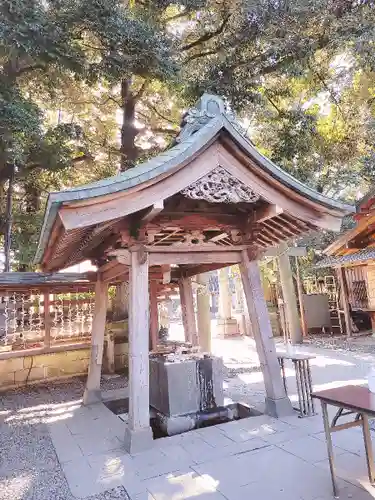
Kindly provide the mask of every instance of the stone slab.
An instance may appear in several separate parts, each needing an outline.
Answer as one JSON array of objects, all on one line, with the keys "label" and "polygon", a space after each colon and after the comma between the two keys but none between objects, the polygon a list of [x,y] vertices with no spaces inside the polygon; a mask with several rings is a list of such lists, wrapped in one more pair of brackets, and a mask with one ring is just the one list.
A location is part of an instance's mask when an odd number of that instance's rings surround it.
[{"label": "stone slab", "polygon": [[[200,410],[200,403],[201,397],[199,385],[197,381],[197,361],[193,360],[178,362],[164,362],[161,358],[150,359],[150,405],[161,413],[169,417],[192,414]],[[224,402],[223,383],[223,363],[221,358],[208,358],[200,361],[212,369],[213,394],[217,406],[223,406]]]},{"label": "stone slab", "polygon": [[152,495],[155,500],[164,500],[168,499],[179,500],[189,499],[210,500],[225,500],[225,497],[218,491],[213,482],[190,469],[181,470],[149,480],[145,482],[147,489]]}]

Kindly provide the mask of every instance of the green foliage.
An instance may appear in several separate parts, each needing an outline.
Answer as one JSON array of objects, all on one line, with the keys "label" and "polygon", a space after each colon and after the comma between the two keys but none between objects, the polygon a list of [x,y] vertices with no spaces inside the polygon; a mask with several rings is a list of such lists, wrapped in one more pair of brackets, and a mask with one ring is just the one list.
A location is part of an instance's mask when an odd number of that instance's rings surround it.
[{"label": "green foliage", "polygon": [[15,262],[23,268],[28,267],[34,250],[48,192],[100,179],[149,158],[172,143],[177,132],[183,110],[207,90],[223,95],[247,123],[250,137],[260,149],[293,175],[325,194],[350,200],[358,198],[375,179],[375,79],[373,50],[375,10],[372,1],[296,0],[292,2],[276,2],[272,0],[151,0],[126,2],[122,0],[3,0],[0,9],[0,222],[4,221],[6,185],[11,166],[15,163],[13,247]]}]

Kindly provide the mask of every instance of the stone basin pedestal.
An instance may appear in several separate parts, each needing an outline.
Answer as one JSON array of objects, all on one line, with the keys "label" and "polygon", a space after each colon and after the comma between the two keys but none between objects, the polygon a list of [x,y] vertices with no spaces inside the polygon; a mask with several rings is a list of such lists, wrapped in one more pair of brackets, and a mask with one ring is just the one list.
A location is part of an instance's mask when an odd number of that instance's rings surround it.
[{"label": "stone basin pedestal", "polygon": [[150,405],[156,412],[156,416],[162,429],[169,435],[176,434],[190,430],[196,426],[197,422],[211,414],[213,418],[224,411],[223,374],[223,362],[221,358],[209,356],[198,359],[177,359],[173,361],[168,361],[162,357],[150,358]]}]

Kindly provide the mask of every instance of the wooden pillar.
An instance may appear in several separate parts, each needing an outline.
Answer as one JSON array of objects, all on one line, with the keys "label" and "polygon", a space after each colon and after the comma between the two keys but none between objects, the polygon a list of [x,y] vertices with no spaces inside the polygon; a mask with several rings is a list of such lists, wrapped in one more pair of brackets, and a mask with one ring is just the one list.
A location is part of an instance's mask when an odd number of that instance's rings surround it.
[{"label": "wooden pillar", "polygon": [[308,331],[305,314],[303,300],[303,289],[301,279],[300,268],[299,263],[298,256],[295,256],[296,273],[297,281],[298,298],[299,304],[300,313],[301,321],[301,325],[302,329],[303,337],[307,337]]},{"label": "wooden pillar", "polygon": [[[352,322],[351,318],[350,311],[348,296],[348,289],[346,276],[345,269],[341,266],[337,268],[337,273],[339,281],[341,293],[341,300],[344,312],[345,324],[345,330],[347,336],[352,336]],[[340,314],[340,311],[337,313]]]},{"label": "wooden pillar", "polygon": [[157,293],[157,282],[153,280],[150,283],[150,328],[151,346],[151,350],[156,350],[158,343],[158,316]]},{"label": "wooden pillar", "polygon": [[219,314],[222,320],[231,319],[231,311],[232,307],[231,302],[231,297],[229,285],[229,281],[228,268],[223,268],[219,270]]},{"label": "wooden pillar", "polygon": [[184,334],[184,338],[185,342],[189,342],[189,334],[188,321],[186,311],[186,305],[185,290],[182,279],[180,279],[178,283],[179,287],[180,304],[181,310],[181,317],[183,326]]},{"label": "wooden pillar", "polygon": [[108,296],[108,283],[102,282],[99,275],[95,288],[95,306],[92,326],[91,345],[91,350],[90,361],[87,380],[83,398],[83,403],[86,405],[95,403],[101,401],[100,381],[101,375],[103,356],[104,339]]},{"label": "wooden pillar", "polygon": [[197,317],[199,344],[201,348],[202,352],[211,352],[211,320],[210,303],[209,280],[209,275],[207,273],[203,274],[197,275],[197,282],[200,286],[197,291]]},{"label": "wooden pillar", "polygon": [[116,285],[115,295],[113,301],[112,308],[114,315],[114,319],[121,320],[125,318],[128,314],[129,290],[129,286],[128,282],[122,282]]},{"label": "wooden pillar", "polygon": [[111,332],[107,332],[106,339],[106,350],[105,355],[106,365],[106,369],[109,374],[114,374],[115,372],[115,333],[110,331]]},{"label": "wooden pillar", "polygon": [[185,340],[192,343],[192,345],[197,346],[198,344],[198,338],[196,322],[194,308],[194,304],[192,288],[191,278],[182,278],[179,282],[179,286],[181,307],[182,319],[184,328],[185,336]]},{"label": "wooden pillar", "polygon": [[261,368],[263,375],[266,392],[266,413],[276,417],[294,414],[290,401],[286,395],[277,358],[274,340],[268,311],[262,287],[260,272],[258,264],[255,260],[250,260],[247,251],[242,251],[242,261],[240,266],[241,274],[246,301]]},{"label": "wooden pillar", "polygon": [[290,338],[293,344],[297,344],[302,342],[302,333],[295,291],[291,266],[288,254],[285,252],[278,257],[280,277],[286,315]]},{"label": "wooden pillar", "polygon": [[125,445],[127,452],[136,453],[149,448],[152,444],[153,438],[150,425],[149,402],[149,293],[148,270],[148,254],[141,250],[133,250],[131,254],[129,316],[129,413],[128,424],[125,434]]},{"label": "wooden pillar", "polygon": [[229,268],[223,268],[219,270],[219,318],[217,322],[217,333],[219,336],[224,338],[239,334],[239,330],[236,318],[232,318],[232,308],[231,293],[229,285]]}]

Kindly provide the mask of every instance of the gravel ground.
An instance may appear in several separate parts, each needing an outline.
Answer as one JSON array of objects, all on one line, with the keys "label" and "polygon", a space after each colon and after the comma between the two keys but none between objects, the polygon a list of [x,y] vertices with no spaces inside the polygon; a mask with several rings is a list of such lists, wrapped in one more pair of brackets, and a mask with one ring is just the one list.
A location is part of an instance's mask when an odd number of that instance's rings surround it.
[{"label": "gravel ground", "polygon": [[359,336],[348,339],[344,337],[320,336],[310,336],[304,340],[303,345],[310,345],[315,347],[332,349],[338,351],[355,353],[374,354],[375,352],[375,340],[370,336]]},{"label": "gravel ground", "polygon": [[[20,390],[10,391],[1,395],[0,402],[0,500],[75,500],[70,491],[64,475],[56,456],[54,448],[45,423],[47,416],[55,404],[79,400],[83,394],[84,384],[83,379],[76,378],[66,383],[53,384],[34,386]],[[99,495],[91,496],[89,500],[130,500],[124,488],[119,487]],[[103,381],[103,389],[115,389],[126,385],[125,376],[114,379]]]}]

